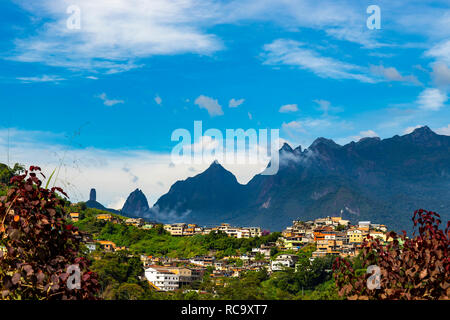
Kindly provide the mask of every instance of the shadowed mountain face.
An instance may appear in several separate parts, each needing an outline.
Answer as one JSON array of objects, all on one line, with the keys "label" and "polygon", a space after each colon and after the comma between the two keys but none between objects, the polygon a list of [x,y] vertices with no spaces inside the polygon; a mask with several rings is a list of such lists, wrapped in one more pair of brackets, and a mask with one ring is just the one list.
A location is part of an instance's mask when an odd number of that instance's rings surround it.
[{"label": "shadowed mountain face", "polygon": [[328,215],[340,215],[355,222],[359,220],[370,220],[375,223],[383,223],[396,230],[404,229],[410,232],[412,212],[416,209],[423,208],[439,212],[445,222],[450,218],[450,137],[436,134],[427,127],[422,127],[409,134],[382,140],[378,138],[367,138],[341,146],[328,139],[319,138],[308,148],[302,151],[300,147],[293,149],[286,143],[280,150],[280,169],[276,175],[269,176],[257,175],[246,185],[240,185],[234,176],[217,163],[213,163],[206,171],[194,177],[175,183],[167,194],[162,196],[154,207],[162,218],[166,215],[172,219],[203,224],[210,223],[228,222],[239,225],[253,225],[275,230],[279,230],[290,224],[293,219],[299,218],[305,220]]},{"label": "shadowed mountain face", "polygon": [[209,168],[199,175],[189,178],[183,181],[178,181],[170,188],[169,192],[160,198],[152,209],[159,220],[164,221],[187,221],[202,224],[216,223],[225,212],[233,212],[239,209],[243,200],[244,186],[238,183],[237,179],[233,174],[222,167],[219,163],[214,161]]},{"label": "shadowed mountain face", "polygon": [[140,189],[137,189],[131,193],[128,197],[121,211],[121,213],[127,216],[132,217],[138,217],[142,218],[149,217],[150,211],[146,196],[144,194]]}]

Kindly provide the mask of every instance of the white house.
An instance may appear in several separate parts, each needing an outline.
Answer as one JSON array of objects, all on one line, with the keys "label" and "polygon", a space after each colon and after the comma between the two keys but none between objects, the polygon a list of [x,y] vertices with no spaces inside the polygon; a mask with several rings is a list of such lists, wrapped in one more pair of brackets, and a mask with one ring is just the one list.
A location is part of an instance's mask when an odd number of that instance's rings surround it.
[{"label": "white house", "polygon": [[155,287],[160,290],[165,291],[173,291],[179,288],[179,275],[173,272],[166,268],[158,266],[151,266],[145,270],[145,276],[148,281]]},{"label": "white house", "polygon": [[273,261],[271,263],[271,269],[273,272],[276,271],[282,271],[285,267],[290,268],[294,267],[298,259],[298,256],[290,254],[281,254]]}]

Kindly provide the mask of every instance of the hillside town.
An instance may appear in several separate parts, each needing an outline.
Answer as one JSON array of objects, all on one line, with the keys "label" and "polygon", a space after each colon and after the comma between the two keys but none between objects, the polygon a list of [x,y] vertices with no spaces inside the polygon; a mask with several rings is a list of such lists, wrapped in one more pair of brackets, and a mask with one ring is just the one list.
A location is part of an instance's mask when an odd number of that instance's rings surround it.
[{"label": "hillside town", "polygon": [[[242,272],[265,269],[269,274],[291,268],[297,269],[298,252],[307,246],[314,249],[311,259],[332,255],[338,255],[342,257],[353,257],[357,255],[365,239],[373,238],[385,243],[389,240],[387,236],[387,227],[382,224],[375,224],[368,221],[360,221],[355,225],[351,225],[349,220],[345,220],[340,217],[326,217],[308,221],[294,220],[291,225],[283,230],[275,242],[261,245],[242,255],[217,257],[212,250],[208,255],[185,258],[176,258],[164,256],[153,256],[141,255],[140,258],[145,270],[145,278],[154,289],[164,291],[173,291],[187,286],[191,288],[195,284],[201,282],[206,271],[218,285],[224,277],[239,277]],[[212,227],[202,227],[195,224],[175,223],[162,225],[163,229],[175,237],[190,237],[198,234],[203,235],[220,232],[234,238],[245,238],[260,237],[263,233],[259,227],[236,227],[226,223]],[[120,218],[114,215],[104,213],[96,215],[96,219],[119,224],[130,225],[144,230],[155,228],[157,224],[147,222],[141,218]],[[100,250],[111,252],[129,249],[117,245],[111,241],[97,239],[93,240],[91,236],[83,233],[83,240],[90,251]],[[79,213],[70,213],[70,219],[76,223],[79,218]]]}]

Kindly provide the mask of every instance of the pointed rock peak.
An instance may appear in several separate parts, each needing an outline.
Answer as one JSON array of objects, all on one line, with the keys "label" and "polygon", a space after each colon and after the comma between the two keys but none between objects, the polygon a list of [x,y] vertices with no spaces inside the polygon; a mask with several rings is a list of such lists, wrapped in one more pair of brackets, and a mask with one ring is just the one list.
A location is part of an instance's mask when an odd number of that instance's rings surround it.
[{"label": "pointed rock peak", "polygon": [[280,152],[293,152],[293,150],[289,144],[285,142],[282,147],[281,146]]},{"label": "pointed rock peak", "polygon": [[142,190],[138,188],[137,188],[132,192],[131,192],[128,198],[133,197],[139,197],[146,198],[146,197]]},{"label": "pointed rock peak", "polygon": [[232,174],[231,172],[226,169],[220,164],[218,160],[214,160],[208,168],[204,171],[201,173],[197,175],[200,176],[206,174],[204,173],[213,174]]},{"label": "pointed rock peak", "polygon": [[183,181],[185,181],[189,180],[200,181],[211,181],[215,180],[220,181],[237,181],[237,179],[232,172],[229,171],[225,168],[224,168],[217,160],[212,162],[210,166],[204,171],[192,177],[190,177],[186,180]]},{"label": "pointed rock peak", "polygon": [[149,206],[145,194],[138,188],[131,192],[123,206],[122,211],[123,212],[130,215],[138,216],[148,211],[149,210]]},{"label": "pointed rock peak", "polygon": [[302,148],[300,144],[299,146],[294,149],[294,152],[299,153],[303,152],[302,151]]},{"label": "pointed rock peak", "polygon": [[211,164],[207,170],[214,169],[221,169],[225,170],[225,168],[220,164],[218,160],[214,160]]},{"label": "pointed rock peak", "polygon": [[96,201],[96,189],[94,188],[93,187],[90,191],[89,201]]},{"label": "pointed rock peak", "polygon": [[434,132],[427,126],[422,126],[424,127],[417,128],[409,134],[407,134],[399,138],[401,139],[415,143],[426,145],[433,145],[437,143],[438,145],[440,142],[440,136]]},{"label": "pointed rock peak", "polygon": [[415,136],[426,136],[435,135],[435,134],[428,126],[425,126],[417,128],[412,132],[411,131],[410,135]]},{"label": "pointed rock peak", "polygon": [[336,148],[340,147],[340,145],[336,144],[333,140],[324,138],[325,137],[319,137],[313,142],[309,148],[315,148],[319,146],[325,146],[329,147]]}]

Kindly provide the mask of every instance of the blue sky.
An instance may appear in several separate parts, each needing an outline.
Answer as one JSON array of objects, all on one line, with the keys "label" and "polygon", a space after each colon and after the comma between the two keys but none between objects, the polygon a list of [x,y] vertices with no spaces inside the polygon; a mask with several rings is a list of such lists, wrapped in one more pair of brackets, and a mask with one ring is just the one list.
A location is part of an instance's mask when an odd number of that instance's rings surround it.
[{"label": "blue sky", "polygon": [[[128,193],[137,187],[142,188],[152,203],[175,181],[196,174],[208,165],[175,168],[168,165],[168,155],[176,143],[169,139],[176,128],[193,129],[193,120],[202,120],[204,128],[280,129],[280,136],[293,146],[307,147],[316,137],[323,136],[342,144],[368,136],[388,137],[408,132],[414,127],[426,124],[439,133],[450,135],[450,117],[448,94],[450,85],[450,5],[448,1],[401,1],[400,5],[387,1],[252,1],[138,0],[134,1],[39,0],[35,1],[2,1],[0,5],[0,90],[2,115],[0,126],[1,161],[43,165],[49,171],[61,165],[60,183],[72,191],[74,201],[86,198],[90,187],[97,187],[100,201],[118,208]],[[381,29],[368,30],[366,22],[370,15],[365,10],[374,3],[381,9]],[[69,29],[67,8],[72,5],[80,9],[81,29]],[[237,167],[232,170],[243,183],[259,170]]]}]

